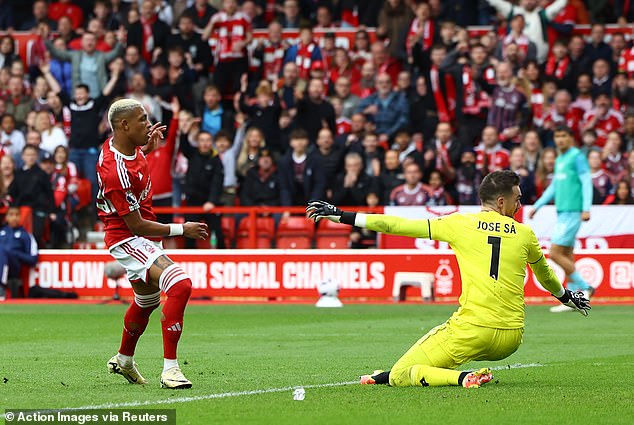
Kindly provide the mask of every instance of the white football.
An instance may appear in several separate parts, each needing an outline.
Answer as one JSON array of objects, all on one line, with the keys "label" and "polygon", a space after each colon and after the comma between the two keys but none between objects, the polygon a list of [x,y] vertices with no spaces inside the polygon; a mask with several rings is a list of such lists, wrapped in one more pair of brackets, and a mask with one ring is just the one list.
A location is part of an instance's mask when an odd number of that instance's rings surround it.
[{"label": "white football", "polygon": [[331,279],[329,278],[320,282],[317,286],[320,295],[323,296],[338,297],[339,288],[339,284]]}]

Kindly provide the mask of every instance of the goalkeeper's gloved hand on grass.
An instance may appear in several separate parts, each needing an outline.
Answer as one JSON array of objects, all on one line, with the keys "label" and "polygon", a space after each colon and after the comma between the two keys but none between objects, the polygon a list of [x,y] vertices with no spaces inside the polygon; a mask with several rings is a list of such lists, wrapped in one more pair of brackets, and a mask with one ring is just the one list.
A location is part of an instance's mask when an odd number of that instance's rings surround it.
[{"label": "goalkeeper's gloved hand on grass", "polygon": [[584,296],[583,292],[579,291],[573,292],[568,289],[565,289],[564,295],[560,297],[556,297],[561,303],[577,311],[583,315],[587,317],[588,312],[591,308],[589,300]]}]

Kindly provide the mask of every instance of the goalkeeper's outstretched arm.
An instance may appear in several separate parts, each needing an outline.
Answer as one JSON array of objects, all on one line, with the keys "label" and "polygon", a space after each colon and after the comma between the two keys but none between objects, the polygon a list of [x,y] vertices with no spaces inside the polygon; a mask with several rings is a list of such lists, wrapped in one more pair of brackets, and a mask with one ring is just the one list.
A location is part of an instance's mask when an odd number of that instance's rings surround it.
[{"label": "goalkeeper's outstretched arm", "polygon": [[420,238],[429,238],[430,234],[430,225],[429,220],[423,219],[413,220],[399,217],[380,214],[369,214],[349,212],[345,212],[335,206],[324,201],[316,200],[309,202],[306,210],[308,214],[308,218],[317,221],[324,218],[334,222],[346,224],[371,230],[387,234]]}]

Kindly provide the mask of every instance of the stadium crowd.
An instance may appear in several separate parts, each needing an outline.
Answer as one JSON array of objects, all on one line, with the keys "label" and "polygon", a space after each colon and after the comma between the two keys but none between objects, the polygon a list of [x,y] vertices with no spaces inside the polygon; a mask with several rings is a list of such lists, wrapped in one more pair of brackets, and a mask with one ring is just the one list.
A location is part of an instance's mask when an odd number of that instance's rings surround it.
[{"label": "stadium crowd", "polygon": [[[0,141],[0,195],[5,203],[33,208],[34,234],[40,246],[62,247],[72,242],[71,217],[83,211],[90,227],[96,219],[93,207],[97,189],[96,167],[100,146],[111,132],[103,113],[114,99],[132,97],[143,103],[152,120],[169,124],[164,144],[149,155],[155,206],[202,206],[206,212],[217,206],[304,205],[308,199],[327,199],[340,206],[413,205],[467,205],[477,203],[477,186],[487,173],[508,168],[520,175],[524,204],[532,204],[551,182],[556,154],[552,137],[555,126],[567,125],[588,157],[593,177],[596,204],[634,204],[634,50],[630,23],[634,20],[634,2],[619,0],[521,0],[515,4],[502,0],[386,0],[178,0],[0,1]],[[27,31],[38,36],[28,59],[17,54],[14,32]],[[592,24],[586,36],[574,31],[574,24]],[[469,32],[468,25],[491,25],[492,30]],[[620,23],[622,30],[606,32],[608,23]],[[338,34],[342,29],[355,33],[350,40]],[[208,218],[213,229],[220,225],[218,216]],[[297,36],[283,36],[285,30],[297,30]],[[254,30],[265,30],[265,37],[254,37]],[[47,227],[51,236],[42,240]]]}]

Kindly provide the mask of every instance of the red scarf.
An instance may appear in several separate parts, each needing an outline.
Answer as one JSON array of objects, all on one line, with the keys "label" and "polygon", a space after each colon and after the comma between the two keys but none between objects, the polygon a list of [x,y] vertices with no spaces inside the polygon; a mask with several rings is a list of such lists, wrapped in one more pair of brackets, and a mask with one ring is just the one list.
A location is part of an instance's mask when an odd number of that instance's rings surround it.
[{"label": "red scarf", "polygon": [[436,65],[432,65],[430,72],[430,82],[436,105],[440,122],[450,122],[455,119],[456,99],[456,91],[454,82],[449,74],[444,74],[446,97],[446,101],[440,85],[440,77],[438,68]]},{"label": "red scarf", "polygon": [[467,64],[463,69],[462,77],[464,101],[463,112],[470,115],[477,115],[481,113],[483,108],[487,108],[489,105],[489,100],[488,95],[477,87],[472,77],[472,68]]},{"label": "red scarf", "polygon": [[[423,34],[421,40],[422,46],[422,50],[426,51],[430,49],[433,45],[434,33],[434,24],[432,20],[426,20],[422,25]],[[412,22],[409,31],[406,43],[407,52],[410,54],[415,43],[413,41],[418,36],[418,32],[421,26],[419,19],[415,18]]]},{"label": "red scarf", "polygon": [[156,22],[157,18],[155,14],[154,16],[146,20],[145,18],[141,17],[140,21],[142,26],[143,31],[142,54],[143,57],[148,64],[152,62],[152,51],[154,48],[154,43],[152,26]]},{"label": "red scarf", "polygon": [[559,61],[558,63],[554,55],[550,55],[546,64],[545,71],[545,75],[553,76],[558,79],[562,79],[564,76],[568,67],[570,60],[567,56]]},{"label": "red scarf", "polygon": [[297,46],[297,54],[295,62],[298,67],[299,71],[299,79],[308,79],[312,63],[312,53],[316,46],[315,42],[311,42],[307,45],[305,45],[300,41]]},{"label": "red scarf", "polygon": [[450,141],[444,144],[437,140],[436,141],[437,152],[436,157],[436,169],[439,170],[443,169],[443,164],[451,164],[448,150],[453,141]]}]

